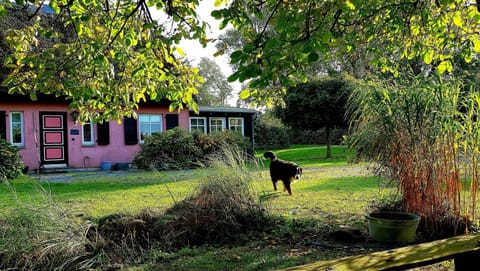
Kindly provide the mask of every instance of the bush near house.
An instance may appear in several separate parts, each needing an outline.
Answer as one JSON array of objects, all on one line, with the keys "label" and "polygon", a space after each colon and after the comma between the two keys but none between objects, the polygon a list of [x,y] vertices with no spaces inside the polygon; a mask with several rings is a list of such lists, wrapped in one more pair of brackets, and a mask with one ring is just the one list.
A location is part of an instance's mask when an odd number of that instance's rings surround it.
[{"label": "bush near house", "polygon": [[225,146],[231,146],[239,149],[247,153],[253,153],[252,147],[248,138],[241,135],[237,132],[228,130],[210,134],[204,134],[198,131],[191,133],[181,128],[178,127],[158,134],[154,134],[146,139],[139,152],[134,159],[134,164],[141,169],[155,169],[159,170],[182,169],[194,168],[200,165],[208,165],[212,157],[218,158],[218,155],[222,153],[221,148]]},{"label": "bush near house", "polygon": [[8,142],[0,138],[0,181],[7,179],[12,179],[17,177],[21,174],[24,167],[23,161],[18,153],[18,148],[12,145]]},{"label": "bush near house", "polygon": [[202,160],[208,160],[212,156],[216,156],[222,152],[222,147],[229,146],[237,148],[244,151],[244,152],[252,154],[253,150],[248,137],[244,137],[238,132],[233,131],[229,130],[223,130],[225,131],[210,133],[212,134],[204,134],[197,131],[193,133],[195,140],[196,145],[203,151]]},{"label": "bush near house", "polygon": [[141,169],[155,169],[160,170],[179,169],[183,169],[192,167],[194,161],[198,160],[202,156],[202,152],[200,148],[196,146],[194,138],[192,134],[182,128],[176,127],[176,128],[160,133],[153,134],[146,139],[139,152],[134,159],[134,164]]}]

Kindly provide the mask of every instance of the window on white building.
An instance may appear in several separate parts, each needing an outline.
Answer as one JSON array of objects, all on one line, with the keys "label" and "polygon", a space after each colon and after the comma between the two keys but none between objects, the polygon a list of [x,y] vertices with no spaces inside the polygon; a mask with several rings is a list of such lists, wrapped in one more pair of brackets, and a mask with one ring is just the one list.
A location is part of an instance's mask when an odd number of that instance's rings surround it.
[{"label": "window on white building", "polygon": [[146,137],[151,135],[155,133],[158,133],[162,131],[162,115],[160,114],[139,114],[139,118],[140,138],[140,142],[143,143]]},{"label": "window on white building", "polygon": [[232,130],[239,132],[243,137],[244,133],[244,119],[242,118],[229,118],[229,129]]},{"label": "window on white building", "polygon": [[25,143],[24,142],[24,121],[23,112],[10,112],[10,141],[12,145],[20,147],[24,147]]},{"label": "window on white building", "polygon": [[226,127],[225,122],[225,118],[210,118],[210,133],[219,132],[223,131]]},{"label": "window on white building", "polygon": [[190,131],[192,132],[196,130],[197,130],[203,133],[206,133],[206,118],[204,117],[191,117],[190,120]]}]

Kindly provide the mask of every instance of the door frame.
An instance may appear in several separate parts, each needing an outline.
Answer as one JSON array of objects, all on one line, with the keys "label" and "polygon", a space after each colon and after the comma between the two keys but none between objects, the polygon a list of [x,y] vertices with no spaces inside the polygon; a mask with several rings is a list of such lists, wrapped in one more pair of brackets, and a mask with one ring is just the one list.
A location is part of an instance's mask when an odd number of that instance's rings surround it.
[{"label": "door frame", "polygon": [[[40,160],[42,166],[52,164],[60,164],[68,166],[68,137],[67,116],[67,112],[39,111],[39,122],[40,144]],[[47,150],[52,150],[52,159],[46,159],[47,154]],[[50,124],[45,122],[45,117],[49,117],[53,117]],[[49,143],[45,141],[48,140],[47,136],[49,133],[53,136],[49,138],[53,141]],[[55,151],[60,149],[60,152]],[[49,127],[45,125],[51,125]]]}]

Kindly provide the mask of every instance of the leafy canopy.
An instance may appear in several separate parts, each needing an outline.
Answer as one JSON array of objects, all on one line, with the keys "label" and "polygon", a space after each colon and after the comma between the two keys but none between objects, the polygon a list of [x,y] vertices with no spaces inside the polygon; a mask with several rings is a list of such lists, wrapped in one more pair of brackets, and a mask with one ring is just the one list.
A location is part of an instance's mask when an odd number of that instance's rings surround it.
[{"label": "leafy canopy", "polygon": [[[440,74],[451,73],[455,67],[455,57],[459,56],[467,62],[473,61],[480,50],[480,13],[475,1],[455,0],[393,0],[389,1],[375,0],[356,0],[334,1],[300,0],[287,1],[281,0],[233,0],[228,7],[212,12],[213,17],[223,20],[222,26],[230,23],[241,32],[245,42],[243,47],[231,53],[231,62],[238,66],[238,70],[230,76],[229,80],[249,81],[250,90],[242,92],[243,98],[253,95],[266,100],[272,93],[263,90],[268,86],[274,84],[285,86],[293,85],[307,80],[306,71],[310,64],[320,61],[337,61],[347,56],[361,53],[363,58],[369,60],[369,68],[398,75],[401,60],[419,58],[428,66]],[[258,22],[263,22],[259,28]]]},{"label": "leafy canopy", "polygon": [[[155,0],[122,1],[110,0],[53,0],[48,2],[54,14],[46,12],[43,1],[31,0],[17,0],[15,5],[7,1],[2,1],[0,12],[5,15],[1,19],[17,16],[23,11],[24,24],[10,28],[5,34],[5,40],[12,52],[4,61],[5,66],[10,68],[10,73],[3,83],[11,93],[29,94],[35,101],[37,93],[53,94],[57,96],[66,96],[70,101],[70,107],[80,111],[82,120],[120,119],[124,116],[134,115],[134,111],[141,101],[167,99],[171,102],[170,109],[181,108],[185,105],[196,108],[192,98],[201,79],[196,68],[192,68],[182,62],[185,52],[177,45],[181,39],[197,39],[203,44],[207,43],[205,31],[207,25],[198,18],[195,9],[198,5],[198,0],[167,1]],[[28,9],[20,5],[29,5]]]},{"label": "leafy canopy", "polygon": [[[27,25],[9,30],[5,40],[13,52],[4,62],[12,71],[4,83],[11,92],[28,93],[34,98],[38,92],[67,96],[71,101],[71,107],[80,110],[83,119],[118,119],[122,116],[132,114],[141,100],[166,98],[172,102],[171,110],[187,105],[196,108],[192,98],[199,80],[198,70],[184,65],[181,60],[183,53],[178,44],[181,39],[195,39],[205,44],[209,41],[205,35],[206,24],[198,18],[196,11],[200,0],[52,0],[48,2],[54,10],[54,14],[46,16],[34,9],[29,12]],[[322,1],[314,0],[216,0],[214,5],[223,7],[212,12],[212,16],[222,21],[219,25],[223,28],[230,24],[242,34],[243,46],[231,53],[231,61],[238,69],[229,77],[230,81],[249,82],[249,89],[241,93],[242,98],[255,97],[261,101],[268,101],[274,97],[281,97],[285,87],[306,81],[309,65],[320,61],[333,62],[351,55],[369,60],[367,64],[373,69],[397,74],[402,59],[422,59],[425,64],[440,74],[449,73],[455,69],[455,59],[461,58],[467,63],[473,61],[480,50],[480,15],[476,2],[461,0],[369,0]],[[1,1],[0,14],[10,14],[15,7],[10,1]],[[37,0],[27,1],[38,6],[44,2]],[[27,0],[16,0],[17,5],[25,4]],[[266,88],[269,86],[281,86],[281,88]],[[51,27],[57,23],[62,27]],[[151,16],[154,9],[157,16]]]}]

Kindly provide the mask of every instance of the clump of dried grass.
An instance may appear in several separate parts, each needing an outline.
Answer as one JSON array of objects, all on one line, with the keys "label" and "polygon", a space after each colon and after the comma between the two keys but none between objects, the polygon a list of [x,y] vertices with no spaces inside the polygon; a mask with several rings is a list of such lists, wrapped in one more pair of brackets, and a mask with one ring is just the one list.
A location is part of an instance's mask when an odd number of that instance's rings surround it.
[{"label": "clump of dried grass", "polygon": [[273,220],[260,201],[255,189],[252,184],[258,177],[254,172],[248,169],[244,153],[236,149],[223,147],[221,156],[214,157],[211,161],[214,166],[204,170],[203,180],[193,195],[180,202],[176,203],[173,207],[166,211],[165,216],[157,225],[162,233],[162,237],[166,243],[175,248],[186,246],[200,245],[206,243],[216,243],[227,244],[240,241],[249,234],[266,230],[271,224]]}]

